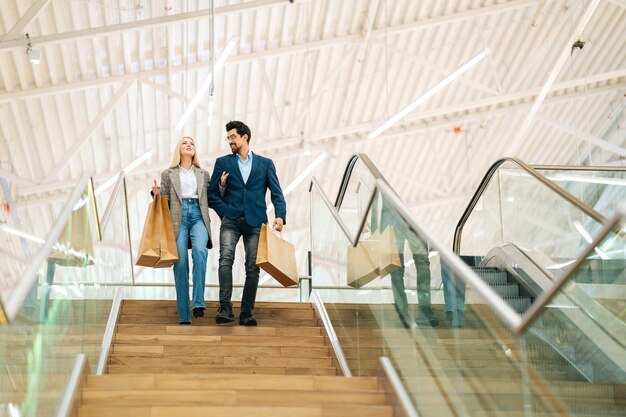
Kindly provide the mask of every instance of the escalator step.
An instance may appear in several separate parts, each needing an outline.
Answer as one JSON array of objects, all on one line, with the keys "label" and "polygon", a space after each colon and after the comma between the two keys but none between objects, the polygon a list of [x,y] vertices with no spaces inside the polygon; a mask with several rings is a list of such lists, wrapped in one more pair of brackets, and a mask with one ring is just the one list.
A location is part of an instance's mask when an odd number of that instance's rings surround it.
[{"label": "escalator step", "polygon": [[489,284],[507,284],[507,274],[505,271],[501,271],[495,268],[473,267],[472,269],[480,276]]},{"label": "escalator step", "polygon": [[526,297],[506,297],[505,300],[511,307],[519,313],[523,313],[530,307],[531,303],[531,302],[530,298]]},{"label": "escalator step", "polygon": [[517,297],[519,296],[519,285],[515,284],[489,284],[502,298]]}]

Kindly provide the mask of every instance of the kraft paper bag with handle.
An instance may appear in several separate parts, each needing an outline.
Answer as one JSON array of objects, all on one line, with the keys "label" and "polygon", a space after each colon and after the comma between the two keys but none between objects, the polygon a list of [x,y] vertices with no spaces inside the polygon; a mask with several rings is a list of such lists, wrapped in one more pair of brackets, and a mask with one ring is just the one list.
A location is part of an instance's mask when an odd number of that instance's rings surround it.
[{"label": "kraft paper bag with handle", "polygon": [[160,201],[165,198],[157,194],[149,205],[148,210],[141,237],[136,265],[140,266],[153,267],[156,265],[160,258],[160,245],[161,223],[159,220],[159,214],[162,208]]},{"label": "kraft paper bag with handle", "polygon": [[262,224],[257,252],[256,265],[258,266],[274,278],[285,287],[293,286],[298,284],[298,275],[295,252],[295,246],[276,235],[268,228],[266,224]]},{"label": "kraft paper bag with handle", "polygon": [[161,208],[160,212],[161,214],[160,219],[161,223],[160,244],[160,256],[158,261],[155,265],[155,268],[163,268],[170,267],[179,260],[176,243],[176,238],[174,235],[173,225],[171,219],[168,203],[166,198],[162,197],[160,201]]},{"label": "kraft paper bag with handle", "polygon": [[400,261],[395,234],[392,227],[388,226],[381,234],[373,234],[369,237],[359,241],[356,247],[349,245],[347,248],[347,285],[356,288],[360,288],[367,284],[376,278],[385,276],[400,267]]}]

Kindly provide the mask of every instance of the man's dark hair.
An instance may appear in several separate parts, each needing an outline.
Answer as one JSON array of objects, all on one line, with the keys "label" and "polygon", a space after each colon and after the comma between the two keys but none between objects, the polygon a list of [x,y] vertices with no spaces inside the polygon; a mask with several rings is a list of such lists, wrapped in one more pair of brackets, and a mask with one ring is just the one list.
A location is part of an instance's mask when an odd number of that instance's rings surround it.
[{"label": "man's dark hair", "polygon": [[251,133],[250,129],[247,125],[240,121],[231,121],[226,124],[226,132],[231,131],[229,130],[235,129],[240,136],[247,135],[247,142],[248,144],[251,138]]}]

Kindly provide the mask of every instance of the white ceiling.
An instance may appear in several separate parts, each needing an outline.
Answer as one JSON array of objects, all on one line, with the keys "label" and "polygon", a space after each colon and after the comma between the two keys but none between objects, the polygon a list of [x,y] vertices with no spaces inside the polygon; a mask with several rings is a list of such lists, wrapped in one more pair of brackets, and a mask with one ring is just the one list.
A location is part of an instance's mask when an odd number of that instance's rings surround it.
[{"label": "white ceiling", "polygon": [[[214,113],[207,127],[207,94],[181,131],[174,126],[210,72],[210,0],[2,0],[0,9],[0,178],[5,179],[0,201],[11,204],[11,212],[2,211],[1,221],[44,238],[72,187],[86,170],[92,171],[97,186],[150,149],[155,153],[128,177],[132,232],[138,238],[147,206],[149,185],[169,163],[173,145],[182,134],[194,136],[204,166],[211,170],[215,158],[229,151],[223,139],[225,122],[235,119],[243,120],[252,128],[252,151],[274,158],[282,185],[286,187],[322,152],[329,156],[312,172],[333,197],[349,156],[359,151],[368,154],[420,220],[446,243],[450,245],[455,223],[489,165],[501,156],[514,156],[533,164],[623,164],[626,151],[624,109],[626,101],[626,0],[587,0],[295,0],[215,1],[215,41],[217,58],[230,39],[238,39],[236,47],[216,77]],[[375,127],[486,47],[491,51],[488,57],[376,139],[365,138]],[[288,195],[287,236],[303,253],[308,249],[309,201],[307,179]],[[30,257],[19,239],[0,231],[1,255],[17,259]],[[41,52],[40,64],[28,61],[26,32],[33,47]],[[536,113],[528,114],[544,86],[550,88]],[[570,48],[581,26],[582,50]],[[593,12],[586,25],[584,15]]]}]

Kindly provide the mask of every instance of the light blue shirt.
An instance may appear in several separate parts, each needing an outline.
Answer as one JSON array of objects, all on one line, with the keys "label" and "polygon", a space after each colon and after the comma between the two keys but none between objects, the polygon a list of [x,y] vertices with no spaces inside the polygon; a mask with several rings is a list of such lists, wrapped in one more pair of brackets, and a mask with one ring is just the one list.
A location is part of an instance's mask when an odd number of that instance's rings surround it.
[{"label": "light blue shirt", "polygon": [[243,179],[244,183],[247,183],[251,171],[253,155],[252,151],[249,151],[247,157],[246,162],[242,161],[241,157],[237,154],[237,160],[239,169]]}]

